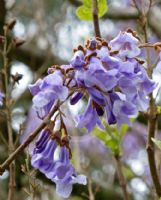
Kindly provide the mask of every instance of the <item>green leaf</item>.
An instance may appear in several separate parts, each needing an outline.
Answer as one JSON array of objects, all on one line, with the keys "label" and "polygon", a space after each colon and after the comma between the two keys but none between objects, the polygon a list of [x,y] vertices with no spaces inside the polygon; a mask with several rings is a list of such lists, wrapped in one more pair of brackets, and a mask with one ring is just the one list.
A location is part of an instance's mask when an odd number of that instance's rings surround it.
[{"label": "green leaf", "polygon": [[[77,15],[79,19],[84,20],[90,20],[94,19],[92,17],[92,0],[83,0],[83,5],[77,8],[76,12],[76,16]],[[98,16],[99,18],[103,16],[107,11],[108,7],[107,5],[107,1],[105,0],[97,0],[98,2]]]},{"label": "green leaf", "polygon": [[135,177],[135,175],[133,171],[132,171],[130,167],[123,165],[123,173],[126,179],[129,180]]},{"label": "green leaf", "polygon": [[120,128],[120,133],[121,137],[126,133],[127,133],[129,126],[125,124],[123,124]]},{"label": "green leaf", "polygon": [[161,106],[157,106],[157,114],[159,114],[160,116],[161,112]]},{"label": "green leaf", "polygon": [[96,127],[93,131],[93,135],[97,137],[99,139],[104,142],[110,140],[111,138],[106,132],[101,130],[97,128]]},{"label": "green leaf", "polygon": [[107,10],[108,10],[107,1],[108,0],[98,0],[98,16],[101,17],[106,14]]},{"label": "green leaf", "polygon": [[[93,134],[95,136],[104,143],[106,147],[110,149],[114,154],[118,154],[119,152],[119,138],[114,129],[112,128],[114,127],[109,127],[108,125],[108,131],[107,129],[104,131],[99,130],[101,129],[96,128],[94,129]],[[109,133],[111,134],[108,134]]]},{"label": "green leaf", "polygon": [[[110,149],[114,154],[119,154],[121,153],[120,146],[121,139],[123,138],[124,134],[126,134],[129,128],[129,126],[125,124],[123,124],[120,128],[120,132],[118,129],[116,125],[108,125],[104,119],[103,121],[103,125],[104,123],[105,130],[103,131],[97,128],[96,127],[93,131],[93,135],[95,136],[104,143],[106,147]],[[134,123],[135,119],[130,119],[132,123],[133,121]]]},{"label": "green leaf", "polygon": [[159,149],[161,149],[161,141],[154,138],[151,138],[152,140]]},{"label": "green leaf", "polygon": [[83,5],[83,6],[78,7],[76,11],[76,15],[77,15],[79,19],[84,20],[88,20],[86,21],[91,20],[92,20],[92,16],[91,9],[90,9],[86,6]]},{"label": "green leaf", "polygon": [[111,149],[112,152],[117,155],[119,154],[119,141],[115,139],[111,139],[105,142],[105,143],[108,148]]},{"label": "green leaf", "polygon": [[87,6],[88,7],[92,7],[92,0],[83,0],[83,5]]},{"label": "green leaf", "polygon": [[[119,132],[121,139],[124,135],[125,134],[126,134],[129,128],[130,127],[126,124],[123,124],[120,128],[120,134]],[[135,118],[131,118],[130,120],[133,124],[135,122]]]}]

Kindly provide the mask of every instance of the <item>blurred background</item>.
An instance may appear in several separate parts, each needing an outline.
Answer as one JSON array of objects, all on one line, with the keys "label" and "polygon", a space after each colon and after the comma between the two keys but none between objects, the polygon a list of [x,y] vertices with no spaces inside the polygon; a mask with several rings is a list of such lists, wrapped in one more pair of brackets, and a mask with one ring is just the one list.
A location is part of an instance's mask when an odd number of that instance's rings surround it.
[{"label": "blurred background", "polygon": [[[40,122],[31,108],[31,96],[27,88],[28,84],[33,82],[46,74],[47,68],[55,64],[68,64],[73,54],[72,50],[80,44],[84,44],[85,40],[94,36],[93,25],[91,21],[80,21],[75,14],[76,8],[81,4],[81,0],[0,0],[0,35],[3,35],[3,25],[11,19],[16,18],[17,22],[13,30],[13,37],[24,39],[26,42],[22,47],[14,49],[10,55],[11,62],[10,65],[11,74],[15,75],[17,72],[23,75],[22,81],[15,85],[12,95],[14,102],[12,124],[17,141],[23,141],[28,135]],[[75,185],[72,195],[68,200],[84,200],[89,199],[89,190],[92,189],[96,200],[123,200],[122,192],[118,183],[113,156],[108,148],[92,134],[88,135],[74,128],[74,121],[67,121],[72,136],[73,158],[73,162],[77,170],[86,174],[90,181],[88,186]],[[146,152],[146,145],[147,131],[146,120],[140,115],[132,129],[128,130],[121,144],[123,156],[122,159],[124,165],[123,170],[127,181],[128,189],[133,200],[149,200],[154,199],[153,192],[152,181],[150,177]],[[19,156],[16,162],[16,200],[26,200],[33,199],[34,193],[34,199],[43,200],[61,200],[55,193],[55,187],[53,183],[46,179],[44,175],[37,171],[32,169],[30,165],[29,155],[33,145],[32,143],[24,154]],[[109,40],[118,34],[120,30],[125,30],[129,27],[137,31],[142,38],[142,30],[138,24],[139,14],[132,4],[130,0],[108,0],[108,12],[100,21],[100,27],[102,35],[105,39]],[[161,35],[161,0],[154,1],[148,17],[148,36],[150,42],[160,41]],[[2,137],[8,137],[4,134],[6,131],[6,124],[0,114],[0,162],[4,161],[7,156],[7,147]],[[0,200],[6,200],[8,187],[7,184],[9,173],[7,170],[0,178]],[[64,109],[69,115],[74,116],[84,108],[86,102],[80,101],[76,107],[65,106]],[[157,102],[160,106],[160,85],[159,81],[161,77],[157,72],[152,75],[158,83],[157,92]],[[143,4],[145,11],[148,6],[148,0],[138,0],[139,5]],[[158,149],[157,156],[157,166],[160,166],[161,156]],[[154,62],[156,58],[155,52],[151,52],[151,58]],[[0,60],[0,69],[2,66],[2,60]],[[95,133],[101,130],[95,129]],[[158,130],[158,138],[161,136]]]}]

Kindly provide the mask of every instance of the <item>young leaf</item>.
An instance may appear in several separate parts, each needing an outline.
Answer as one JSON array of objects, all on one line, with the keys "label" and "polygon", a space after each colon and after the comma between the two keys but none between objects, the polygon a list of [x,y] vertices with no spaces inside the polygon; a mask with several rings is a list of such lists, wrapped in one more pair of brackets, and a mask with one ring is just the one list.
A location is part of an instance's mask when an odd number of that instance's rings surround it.
[{"label": "young leaf", "polygon": [[[128,130],[129,126],[125,124],[123,124],[120,128],[120,136],[122,137]],[[118,132],[118,134],[119,134],[119,133]]]},{"label": "young leaf", "polygon": [[76,14],[79,19],[84,20],[88,20],[86,21],[91,20],[92,20],[92,13],[91,8],[86,7],[88,6],[83,5],[83,6],[78,7],[76,11]]},{"label": "young leaf", "polygon": [[161,112],[161,106],[157,106],[157,114],[159,114],[160,116]]},{"label": "young leaf", "polygon": [[105,131],[101,131],[100,129],[96,128],[94,129],[93,134],[95,136],[104,143],[106,147],[110,149],[114,154],[118,154],[119,152],[119,145],[120,141],[117,133],[115,133],[115,129],[114,131],[113,127],[107,126]]},{"label": "young leaf", "polygon": [[92,5],[92,0],[83,0],[83,4],[88,7],[91,7]]},{"label": "young leaf", "polygon": [[124,165],[122,169],[123,171],[123,173],[126,178],[126,180],[129,180],[135,177],[135,175],[131,168],[125,165]]},{"label": "young leaf", "polygon": [[[103,120],[103,125],[104,123],[105,130],[103,131],[97,128],[96,127],[93,131],[93,135],[103,142],[107,148],[108,148],[115,154],[119,154],[121,150],[120,147],[120,143],[123,137],[127,132],[129,128],[129,126],[125,124],[123,124],[120,128],[120,132],[118,129],[116,125],[114,125],[112,126],[107,124],[106,121]],[[133,122],[136,120],[134,119],[132,117],[131,122]]]},{"label": "young leaf", "polygon": [[161,141],[154,138],[151,138],[152,140],[159,149],[161,149]]},{"label": "young leaf", "polygon": [[[92,0],[83,0],[83,5],[77,8],[76,12],[76,16],[77,15],[79,19],[84,20],[92,20]],[[107,4],[107,0],[97,0],[98,2],[98,16],[99,18],[103,16],[107,11],[108,7]]]},{"label": "young leaf", "polygon": [[107,4],[107,0],[98,0],[98,14],[100,18],[104,15],[106,14],[108,8]]}]

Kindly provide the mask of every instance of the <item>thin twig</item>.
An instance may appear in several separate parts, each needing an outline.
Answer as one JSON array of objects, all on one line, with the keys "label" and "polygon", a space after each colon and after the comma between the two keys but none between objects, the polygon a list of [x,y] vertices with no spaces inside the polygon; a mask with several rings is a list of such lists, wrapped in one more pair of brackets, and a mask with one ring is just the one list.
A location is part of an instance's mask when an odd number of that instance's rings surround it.
[{"label": "thin twig", "polygon": [[129,198],[130,200],[129,195],[127,191],[127,186],[125,178],[122,170],[122,166],[119,155],[115,155],[114,158],[115,158],[117,171],[119,182],[120,186],[122,189],[123,194],[124,198],[124,200],[129,200]]},{"label": "thin twig", "polygon": [[92,182],[91,178],[88,177],[88,188],[89,196],[89,200],[95,200],[95,198],[92,187]]},{"label": "thin twig", "polygon": [[92,9],[93,21],[95,33],[96,38],[97,37],[101,37],[100,29],[99,26],[98,11],[98,4],[97,0],[92,0]]},{"label": "thin twig", "polygon": [[[14,150],[13,132],[12,129],[12,119],[11,114],[12,116],[11,100],[11,92],[9,89],[9,79],[10,75],[8,71],[9,71],[8,68],[9,64],[8,63],[8,59],[7,44],[7,40],[8,28],[6,25],[4,28],[4,36],[5,38],[4,43],[3,52],[4,76],[5,97],[5,103],[7,123],[8,139],[8,148],[9,156]],[[14,162],[10,165],[9,170],[9,181],[8,186],[9,184],[8,200],[14,200],[14,191],[16,186],[15,175],[16,177],[15,170],[15,164]]]},{"label": "thin twig", "polygon": [[140,44],[139,47],[140,48],[145,48],[149,47],[150,48],[154,48],[154,44],[142,43],[144,44]]}]

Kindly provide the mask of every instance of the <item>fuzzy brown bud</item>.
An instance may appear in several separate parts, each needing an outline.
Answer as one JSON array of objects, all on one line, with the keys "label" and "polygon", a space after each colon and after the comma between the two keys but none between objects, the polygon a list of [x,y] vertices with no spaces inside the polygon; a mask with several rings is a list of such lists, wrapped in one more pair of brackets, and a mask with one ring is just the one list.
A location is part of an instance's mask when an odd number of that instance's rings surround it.
[{"label": "fuzzy brown bud", "polygon": [[19,85],[19,81],[22,79],[23,75],[18,73],[17,71],[15,75],[11,75],[12,79],[13,79],[14,83],[18,83]]},{"label": "fuzzy brown bud", "polygon": [[13,19],[8,23],[7,24],[8,29],[12,30],[14,27],[16,23],[16,19]]},{"label": "fuzzy brown bud", "polygon": [[16,38],[13,40],[15,47],[18,47],[24,44],[25,42],[25,40],[24,39]]}]

